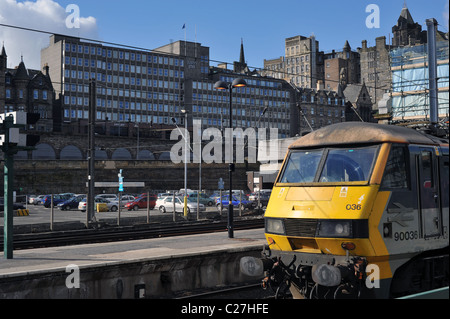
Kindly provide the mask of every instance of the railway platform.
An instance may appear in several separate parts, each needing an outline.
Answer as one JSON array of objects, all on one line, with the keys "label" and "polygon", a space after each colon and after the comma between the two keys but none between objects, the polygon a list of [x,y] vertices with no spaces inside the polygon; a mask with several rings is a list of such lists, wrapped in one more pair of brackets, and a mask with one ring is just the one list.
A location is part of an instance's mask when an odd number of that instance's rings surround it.
[{"label": "railway platform", "polygon": [[226,231],[207,234],[137,240],[133,241],[115,242],[14,251],[14,259],[8,260],[4,259],[3,252],[0,253],[0,299],[17,298],[22,299],[27,298],[40,299],[45,298],[68,299],[96,299],[173,298],[193,290],[212,288],[260,280],[260,278],[250,278],[242,274],[239,269],[239,262],[242,256],[253,256],[258,257],[266,244],[264,237],[264,229],[234,231],[234,238],[229,239]]}]

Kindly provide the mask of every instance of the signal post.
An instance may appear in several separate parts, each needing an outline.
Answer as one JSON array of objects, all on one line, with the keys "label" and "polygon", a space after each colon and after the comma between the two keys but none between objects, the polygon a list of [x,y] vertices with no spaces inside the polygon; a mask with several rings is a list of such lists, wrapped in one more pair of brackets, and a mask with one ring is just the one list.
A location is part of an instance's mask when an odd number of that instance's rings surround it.
[{"label": "signal post", "polygon": [[40,141],[39,135],[25,134],[20,133],[20,129],[27,129],[29,125],[34,125],[40,118],[40,114],[20,112],[12,112],[0,116],[0,145],[1,149],[4,153],[4,259],[13,259],[13,193],[14,171],[14,155],[20,151],[35,150],[34,146]]}]

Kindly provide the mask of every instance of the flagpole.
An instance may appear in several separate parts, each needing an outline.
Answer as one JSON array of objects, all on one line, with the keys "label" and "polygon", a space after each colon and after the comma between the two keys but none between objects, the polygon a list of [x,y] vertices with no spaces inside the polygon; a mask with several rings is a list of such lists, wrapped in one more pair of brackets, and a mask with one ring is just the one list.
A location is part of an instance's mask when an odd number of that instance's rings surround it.
[{"label": "flagpole", "polygon": [[185,39],[185,57],[187,57],[187,47],[186,32],[186,24],[184,24]]}]

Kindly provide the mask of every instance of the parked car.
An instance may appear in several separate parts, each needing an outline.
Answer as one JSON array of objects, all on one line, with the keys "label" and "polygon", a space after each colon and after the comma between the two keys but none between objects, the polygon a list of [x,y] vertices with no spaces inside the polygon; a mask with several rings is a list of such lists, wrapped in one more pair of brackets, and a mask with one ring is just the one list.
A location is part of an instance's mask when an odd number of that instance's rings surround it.
[{"label": "parked car", "polygon": [[[206,210],[205,206],[201,203],[197,208],[197,200],[191,199],[193,198],[188,197],[187,200],[187,212],[188,214],[192,212],[192,213],[197,212],[198,209],[200,213],[201,212]],[[169,196],[164,199],[164,200],[158,207],[159,211],[163,213],[169,212],[173,212],[173,196]],[[184,197],[175,197],[175,211],[178,212],[184,212]]]},{"label": "parked car", "polygon": [[124,206],[128,203],[133,201],[136,200],[136,197],[129,195],[122,195],[121,198],[121,205]]},{"label": "parked car", "polygon": [[[94,199],[94,203],[95,205],[94,210],[96,209],[96,205],[100,203],[104,203],[107,205],[108,209],[108,211],[114,212],[118,210],[118,205],[114,202],[110,201],[110,200],[99,197],[97,197]],[[80,201],[78,206],[78,210],[85,212],[87,208],[87,199],[86,197]]]},{"label": "parked car", "polygon": [[118,195],[114,194],[101,194],[96,196],[96,197],[102,198],[114,201],[114,200],[118,200]]},{"label": "parked car", "polygon": [[[252,202],[246,199],[244,199],[244,195],[242,201],[238,200],[240,199],[235,196],[232,196],[232,205],[236,207],[241,207],[242,209],[251,208],[252,206]],[[216,205],[219,209],[221,202],[223,207],[227,207],[229,204],[229,195],[223,195],[222,197],[222,201],[219,199],[216,200]]]},{"label": "parked car", "polygon": [[157,200],[156,201],[155,207],[158,208],[162,205],[166,204],[165,203],[165,199],[168,197],[173,197],[173,195],[171,196],[172,195],[167,195],[165,196],[158,196]]},{"label": "parked car", "polygon": [[[121,197],[121,201],[120,203],[121,207],[125,207],[126,204],[135,200],[137,199],[133,196],[129,195],[124,195],[122,196]],[[108,200],[112,203],[114,203],[118,208],[119,206],[119,200],[118,198],[112,199],[108,198]],[[104,197],[97,196],[97,197],[102,198]]]},{"label": "parked car", "polygon": [[42,205],[45,197],[47,195],[40,195],[36,197],[33,201],[33,205]]},{"label": "parked car", "polygon": [[87,197],[85,196],[87,195],[78,195],[76,196],[71,198],[58,204],[57,207],[62,210],[64,210],[77,209],[79,205],[80,201]]},{"label": "parked car", "polygon": [[171,193],[158,193],[158,198],[164,198],[168,196],[173,196],[173,194]]},{"label": "parked car", "polygon": [[[69,199],[75,195],[76,194],[70,193],[66,193],[62,194],[59,194],[53,195],[53,206],[57,206],[60,203]],[[51,204],[51,195],[45,195],[44,199],[43,200],[44,207],[49,208]]]},{"label": "parked car", "polygon": [[[26,208],[21,204],[17,203],[13,203],[13,210],[24,209]],[[4,211],[4,198],[0,198],[0,211]]]},{"label": "parked car", "polygon": [[199,198],[199,202],[202,204],[209,206],[213,206],[215,202],[216,201],[212,198],[203,193],[200,193],[200,196],[197,195],[197,193],[191,193],[187,195],[189,198],[195,200],[193,201],[197,201],[197,197]]},{"label": "parked car", "polygon": [[[147,197],[146,195],[138,198],[131,202],[128,202],[125,206],[129,211],[134,210],[138,210],[141,208],[147,208]],[[154,208],[156,205],[156,196],[154,195],[150,195],[149,198],[149,209],[154,209]]]},{"label": "parked car", "polygon": [[[267,205],[270,199],[271,191],[261,190],[259,193],[259,197],[260,207],[268,206]],[[253,192],[249,197],[249,199],[252,203],[253,207],[257,207],[258,205],[258,192]]]},{"label": "parked car", "polygon": [[37,198],[37,195],[28,195],[28,204],[33,204],[35,199]]}]

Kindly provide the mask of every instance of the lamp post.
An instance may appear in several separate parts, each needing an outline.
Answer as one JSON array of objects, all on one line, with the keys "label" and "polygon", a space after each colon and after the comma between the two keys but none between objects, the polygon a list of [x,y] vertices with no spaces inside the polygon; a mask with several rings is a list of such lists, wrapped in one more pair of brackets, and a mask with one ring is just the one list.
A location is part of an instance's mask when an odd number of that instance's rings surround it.
[{"label": "lamp post", "polygon": [[221,81],[216,82],[214,88],[220,90],[229,90],[229,116],[230,140],[230,152],[231,160],[229,166],[229,194],[228,217],[228,238],[234,238],[233,223],[233,210],[234,208],[232,202],[232,174],[234,170],[233,155],[233,141],[232,136],[233,138],[232,131],[233,128],[232,123],[232,94],[233,88],[242,87],[248,86],[244,79],[240,78],[236,78],[232,83]]},{"label": "lamp post", "polygon": [[[187,173],[188,153],[188,142],[186,137],[184,138],[185,142],[185,158],[184,177],[184,216],[186,220],[188,216],[187,207]],[[180,111],[185,114],[185,131],[187,135],[188,129],[188,115],[187,111],[184,109]]]},{"label": "lamp post", "polygon": [[[188,153],[188,146],[190,150],[190,147],[187,138],[181,131],[176,122],[175,118],[172,117],[171,119],[173,123],[177,128],[180,132],[185,143],[185,150],[184,171],[184,208],[183,213],[184,211],[184,216],[187,220],[188,215],[187,210],[187,173]],[[185,114],[185,132],[187,135],[188,131],[188,114],[187,110],[183,109],[180,111]]]}]

